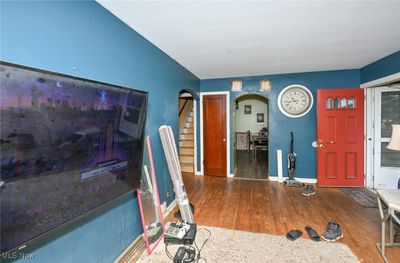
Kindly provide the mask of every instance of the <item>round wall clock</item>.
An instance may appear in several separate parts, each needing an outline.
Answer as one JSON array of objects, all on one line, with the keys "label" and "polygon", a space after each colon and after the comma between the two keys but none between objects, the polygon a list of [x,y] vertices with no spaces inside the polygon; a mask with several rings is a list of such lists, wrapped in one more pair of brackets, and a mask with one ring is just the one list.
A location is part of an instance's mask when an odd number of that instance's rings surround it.
[{"label": "round wall clock", "polygon": [[301,117],[307,114],[311,109],[313,105],[313,98],[312,94],[309,89],[302,85],[294,84],[286,87],[281,91],[278,97],[278,106],[280,111],[285,115],[292,118],[296,118]]}]

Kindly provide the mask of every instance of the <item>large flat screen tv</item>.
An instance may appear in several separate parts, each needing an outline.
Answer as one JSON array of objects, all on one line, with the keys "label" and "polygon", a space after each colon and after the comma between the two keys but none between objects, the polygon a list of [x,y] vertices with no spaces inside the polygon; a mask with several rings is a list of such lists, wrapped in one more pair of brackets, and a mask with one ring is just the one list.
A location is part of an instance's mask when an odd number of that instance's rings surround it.
[{"label": "large flat screen tv", "polygon": [[140,91],[36,69],[0,62],[1,85],[0,90],[1,137],[0,152],[1,164],[0,199],[0,222],[1,230],[0,241],[1,253],[13,250],[75,219],[139,187],[143,154],[146,112],[148,93]]}]

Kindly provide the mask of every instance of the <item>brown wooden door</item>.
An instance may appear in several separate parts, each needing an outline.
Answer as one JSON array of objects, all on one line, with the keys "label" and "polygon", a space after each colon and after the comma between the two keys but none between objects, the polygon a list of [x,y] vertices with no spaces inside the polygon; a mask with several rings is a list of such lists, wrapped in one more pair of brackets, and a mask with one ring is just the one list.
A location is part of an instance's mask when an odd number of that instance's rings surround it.
[{"label": "brown wooden door", "polygon": [[317,153],[318,186],[364,186],[364,93],[363,89],[357,88],[352,89],[339,89],[317,90],[317,144],[318,146]]},{"label": "brown wooden door", "polygon": [[226,95],[207,95],[203,97],[203,131],[204,153],[204,171],[205,175],[222,176],[226,176],[227,172],[226,161],[227,156],[226,155],[226,124]]}]

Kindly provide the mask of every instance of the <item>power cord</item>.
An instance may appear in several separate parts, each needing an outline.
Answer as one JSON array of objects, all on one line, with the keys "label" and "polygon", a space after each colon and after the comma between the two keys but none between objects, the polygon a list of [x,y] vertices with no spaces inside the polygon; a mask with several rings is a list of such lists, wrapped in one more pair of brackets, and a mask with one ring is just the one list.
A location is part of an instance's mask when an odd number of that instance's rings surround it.
[{"label": "power cord", "polygon": [[204,242],[203,243],[200,249],[199,248],[197,245],[196,240],[194,240],[194,243],[197,250],[198,251],[196,261],[195,259],[195,263],[201,262],[199,261],[202,259],[205,261],[203,262],[207,262],[207,259],[203,257],[201,257],[201,252],[205,245],[208,241],[211,236],[212,235],[210,230],[205,228],[200,228],[202,229],[198,229],[197,232],[202,231],[202,230],[208,232],[209,235],[208,236]]},{"label": "power cord", "polygon": [[165,249],[166,255],[167,255],[169,259],[173,260],[173,257],[170,253],[168,249],[168,244],[165,244]]}]

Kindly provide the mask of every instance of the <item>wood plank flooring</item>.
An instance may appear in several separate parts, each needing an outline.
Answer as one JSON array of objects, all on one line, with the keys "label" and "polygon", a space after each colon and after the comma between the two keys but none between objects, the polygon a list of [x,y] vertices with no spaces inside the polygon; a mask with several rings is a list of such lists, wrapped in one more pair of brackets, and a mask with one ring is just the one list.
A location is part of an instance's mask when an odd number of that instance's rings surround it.
[{"label": "wood plank flooring", "polygon": [[235,150],[236,158],[236,171],[234,176],[235,178],[258,179],[268,179],[268,151],[258,151],[255,156],[251,149],[249,152],[241,150]]},{"label": "wood plank flooring", "polygon": [[[190,201],[195,207],[195,219],[197,224],[255,232],[279,235],[285,235],[290,229],[302,229],[304,238],[309,238],[303,227],[309,225],[322,234],[328,222],[335,221],[342,226],[344,237],[340,242],[348,245],[361,262],[384,262],[376,249],[375,243],[379,240],[380,230],[379,211],[375,208],[364,208],[352,200],[338,188],[316,188],[316,195],[312,197],[301,196],[302,188],[287,188],[276,182],[232,179],[206,176],[198,177],[191,174],[184,174],[184,180]],[[400,262],[400,248],[388,248],[387,253],[390,262]],[[174,220],[171,215],[167,220]]]}]

